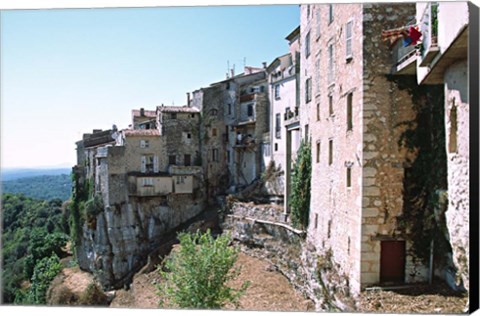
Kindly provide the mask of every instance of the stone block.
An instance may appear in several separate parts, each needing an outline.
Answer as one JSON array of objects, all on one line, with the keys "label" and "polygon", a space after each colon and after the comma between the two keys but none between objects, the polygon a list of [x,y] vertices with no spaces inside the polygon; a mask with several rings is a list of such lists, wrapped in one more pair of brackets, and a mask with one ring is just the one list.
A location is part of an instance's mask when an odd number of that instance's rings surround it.
[{"label": "stone block", "polygon": [[380,213],[378,208],[363,208],[362,212],[362,216],[365,217],[375,217],[379,216],[379,212]]},{"label": "stone block", "polygon": [[370,187],[365,187],[363,188],[363,192],[364,196],[379,196],[380,194],[380,189],[377,187],[372,186]]}]

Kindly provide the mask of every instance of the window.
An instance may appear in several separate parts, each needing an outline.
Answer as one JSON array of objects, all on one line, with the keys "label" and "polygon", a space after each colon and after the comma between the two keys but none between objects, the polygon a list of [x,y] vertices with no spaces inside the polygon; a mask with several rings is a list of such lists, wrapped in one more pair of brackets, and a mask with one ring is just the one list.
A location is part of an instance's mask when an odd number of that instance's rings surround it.
[{"label": "window", "polygon": [[329,24],[331,24],[333,22],[334,18],[334,14],[333,10],[334,12],[333,5],[331,4],[329,4]]},{"label": "window", "polygon": [[334,82],[334,49],[333,44],[329,44],[328,49],[328,82],[330,83]]},{"label": "window", "polygon": [[142,178],[142,186],[146,187],[147,186],[152,186],[154,185],[153,180],[153,178]]},{"label": "window", "polygon": [[333,110],[333,96],[331,95],[328,96],[329,110],[329,114],[330,116],[333,115],[334,111]]},{"label": "window", "polygon": [[310,33],[309,31],[305,37],[305,54],[306,58],[308,58],[310,54]]},{"label": "window", "polygon": [[352,107],[353,94],[351,93],[349,93],[347,97],[347,131],[349,131],[353,129],[353,125],[352,110],[353,110]]},{"label": "window", "polygon": [[267,157],[271,156],[271,147],[269,143],[265,143],[264,145],[263,143],[263,152],[265,157]]},{"label": "window", "polygon": [[191,114],[190,116],[191,118],[195,118],[195,114]]},{"label": "window", "polygon": [[253,104],[248,104],[247,112],[247,116],[250,117],[254,116],[253,115]]},{"label": "window", "polygon": [[319,121],[320,121],[320,103],[317,103],[316,108],[316,120]]},{"label": "window", "polygon": [[185,180],[186,176],[176,176],[176,184],[184,184],[185,182]]},{"label": "window", "polygon": [[320,161],[320,142],[319,140],[316,144],[316,162],[319,163]]},{"label": "window", "polygon": [[329,154],[328,163],[330,166],[333,162],[333,140],[329,140]]},{"label": "window", "polygon": [[349,188],[351,187],[351,169],[349,166],[346,170],[346,187]]},{"label": "window", "polygon": [[307,123],[305,126],[305,139],[308,140],[309,132],[309,126]]},{"label": "window", "polygon": [[317,229],[318,225],[318,213],[315,214],[314,229]]},{"label": "window", "polygon": [[449,142],[448,147],[449,153],[456,153],[457,151],[457,128],[458,130],[457,123],[457,107],[455,104],[455,99],[453,99],[453,102],[452,107],[450,111],[450,125],[449,138]]},{"label": "window", "polygon": [[346,25],[346,57],[347,61],[351,60],[353,56],[352,53],[352,43],[353,39],[352,38],[352,33],[353,21],[349,21]]},{"label": "window", "polygon": [[277,83],[274,87],[274,96],[276,100],[280,99],[280,85],[278,84]]},{"label": "window", "polygon": [[217,129],[216,128],[212,128],[212,137],[216,137],[217,135]]},{"label": "window", "polygon": [[306,80],[305,87],[305,99],[306,103],[309,103],[311,101],[312,97],[312,85],[311,78],[309,78]]},{"label": "window", "polygon": [[320,65],[320,59],[318,54],[316,61],[315,62],[315,92],[317,96],[320,92],[320,72],[321,74]]},{"label": "window", "polygon": [[232,113],[232,108],[231,103],[228,103],[228,114],[231,115]]},{"label": "window", "polygon": [[231,159],[231,155],[230,150],[227,150],[227,163],[228,163],[232,162],[230,161]]},{"label": "window", "polygon": [[176,119],[177,117],[177,113],[171,113],[170,116],[171,119]]},{"label": "window", "polygon": [[140,147],[143,148],[149,148],[149,141],[147,140],[140,140]]},{"label": "window", "polygon": [[218,114],[218,110],[217,109],[213,109],[211,110],[210,111],[210,116],[216,116]]},{"label": "window", "polygon": [[218,149],[212,149],[212,161],[217,162],[219,159],[218,153]]},{"label": "window", "polygon": [[190,166],[191,164],[191,155],[187,154],[185,154],[184,157],[184,165],[186,166]]},{"label": "window", "polygon": [[188,138],[186,139],[191,139],[191,133],[187,133],[186,137]]},{"label": "window", "polygon": [[169,158],[169,164],[172,165],[176,165],[176,155],[170,155]]},{"label": "window", "polygon": [[276,114],[275,127],[275,134],[276,138],[281,138],[281,114],[279,113]]},{"label": "window", "polygon": [[278,143],[275,143],[274,147],[275,151],[278,151]]},{"label": "window", "polygon": [[141,156],[141,172],[143,173],[154,172],[154,156],[152,155],[144,155],[146,156]]},{"label": "window", "polygon": [[307,5],[307,18],[311,17],[310,16],[310,5]]}]

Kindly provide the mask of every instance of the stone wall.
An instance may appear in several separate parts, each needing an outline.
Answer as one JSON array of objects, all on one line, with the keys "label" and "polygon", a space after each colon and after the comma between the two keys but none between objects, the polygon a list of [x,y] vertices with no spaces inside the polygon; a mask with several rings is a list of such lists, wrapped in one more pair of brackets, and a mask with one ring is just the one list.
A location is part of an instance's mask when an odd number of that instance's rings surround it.
[{"label": "stone wall", "polygon": [[[175,156],[176,165],[185,165],[185,155],[190,155],[190,165],[195,164],[200,154],[200,137],[199,130],[201,118],[199,112],[175,112],[167,110],[161,110],[161,134],[164,141],[164,146],[160,152],[160,157],[166,161],[166,166],[170,165],[169,160],[169,156]],[[176,118],[171,117],[172,113]]]},{"label": "stone wall", "polygon": [[[311,100],[306,104],[305,91],[301,92],[300,97],[306,108],[311,139],[312,157],[312,193],[307,241],[315,246],[317,255],[330,258],[339,265],[337,272],[348,277],[350,287],[358,292],[360,281],[360,245],[362,174],[362,150],[361,146],[363,134],[362,100],[363,96],[362,82],[363,68],[363,25],[362,6],[358,4],[343,4],[333,5],[333,20],[329,21],[329,4],[311,5],[309,16],[307,6],[302,6],[302,16],[308,21],[301,33],[304,42],[307,32],[310,34],[310,55],[300,67],[307,69],[301,71],[301,86],[305,86],[306,79],[312,80],[312,91]],[[346,34],[345,29],[348,22],[352,22],[352,58],[346,59]],[[347,123],[347,100],[350,93],[352,97],[352,124],[349,130]],[[350,183],[347,185],[347,172],[350,168]],[[328,284],[328,287],[337,287],[340,285]],[[333,76],[329,76],[330,68]],[[302,109],[301,117],[305,115]],[[304,47],[300,53],[304,54]]]},{"label": "stone wall", "polygon": [[463,282],[463,286],[469,290],[469,214],[470,210],[469,199],[470,194],[469,187],[469,149],[470,135],[469,120],[468,75],[468,62],[464,60],[456,63],[449,67],[444,75],[445,87],[445,100],[446,146],[448,161],[448,197],[449,203],[446,215],[447,217],[447,223],[453,254],[454,263],[457,270],[457,283]]},{"label": "stone wall", "polygon": [[353,311],[355,304],[348,292],[348,279],[341,274],[338,266],[330,256],[322,257],[317,254],[313,245],[305,240],[305,232],[293,229],[282,215],[281,207],[264,206],[237,202],[233,204],[222,225],[224,232],[230,234],[234,241],[240,245],[243,251],[270,262],[271,268],[279,271],[299,290],[307,297],[313,300],[317,311]]},{"label": "stone wall", "polygon": [[[363,102],[363,151],[362,234],[362,275],[361,282],[363,286],[380,282],[381,242],[391,240],[405,240],[398,227],[397,216],[401,215],[403,210],[404,174],[404,168],[409,154],[406,148],[400,146],[399,140],[408,127],[402,123],[414,120],[416,114],[413,108],[412,98],[407,91],[399,89],[397,85],[387,78],[391,68],[392,62],[391,53],[378,35],[383,30],[403,26],[415,16],[415,5],[395,4],[364,6],[364,35],[373,39],[363,46],[364,63],[363,84],[364,95]],[[407,281],[419,281],[426,277],[423,270],[417,270],[413,277],[411,268],[405,275]],[[406,267],[411,266],[416,266],[411,259],[407,257]],[[407,252],[410,244],[406,242]]]},{"label": "stone wall", "polygon": [[202,108],[202,121],[200,127],[200,142],[202,162],[206,181],[208,200],[213,201],[215,195],[222,193],[227,189],[230,178],[227,166],[227,158],[225,136],[226,130],[223,118],[226,105],[231,102],[230,91],[227,89],[225,84],[217,84],[217,85],[202,89],[203,93]]}]

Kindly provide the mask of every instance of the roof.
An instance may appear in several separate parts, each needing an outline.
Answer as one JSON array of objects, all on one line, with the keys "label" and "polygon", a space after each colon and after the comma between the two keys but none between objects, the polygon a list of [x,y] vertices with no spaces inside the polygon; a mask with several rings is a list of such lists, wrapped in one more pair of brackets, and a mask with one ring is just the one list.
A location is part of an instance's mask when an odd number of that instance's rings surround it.
[{"label": "roof", "polygon": [[[143,110],[144,114],[143,116],[148,117],[156,117],[156,111],[154,110]],[[141,114],[141,110],[132,109],[132,116],[137,117],[138,117],[142,116]]]},{"label": "roof", "polygon": [[285,39],[289,41],[292,41],[296,36],[300,34],[300,26],[299,26],[288,35],[287,36]]},{"label": "roof", "polygon": [[158,111],[160,112],[179,113],[199,113],[200,111],[198,108],[186,106],[157,106]]},{"label": "roof", "polygon": [[113,137],[112,138],[113,130],[107,130],[105,131],[96,131],[95,133],[91,134],[84,134],[82,139],[84,147],[91,147],[110,143],[115,141]]},{"label": "roof", "polygon": [[127,130],[123,130],[124,135],[127,136],[160,136],[160,131],[157,129],[125,129]]},{"label": "roof", "polygon": [[282,68],[285,68],[291,65],[292,64],[291,62],[290,53],[287,53],[283,55],[276,58],[275,59],[267,68],[267,72],[270,72],[274,69],[272,68],[276,67],[279,63]]}]

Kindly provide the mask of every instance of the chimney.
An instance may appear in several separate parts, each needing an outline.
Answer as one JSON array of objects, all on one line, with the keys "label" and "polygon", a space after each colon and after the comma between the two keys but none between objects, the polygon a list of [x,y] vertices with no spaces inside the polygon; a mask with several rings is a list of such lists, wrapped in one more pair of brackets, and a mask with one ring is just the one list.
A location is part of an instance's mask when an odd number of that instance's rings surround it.
[{"label": "chimney", "polygon": [[267,68],[267,63],[266,62],[262,62],[264,70],[265,69]]},{"label": "chimney", "polygon": [[146,115],[143,114],[145,114],[144,112],[144,108],[141,108],[140,110],[140,114],[142,117]]},{"label": "chimney", "polygon": [[231,77],[234,77],[234,69],[231,69]]},{"label": "chimney", "polygon": [[191,104],[190,100],[191,102],[190,97],[190,93],[189,92],[185,93],[187,94],[187,106],[190,107],[190,102]]}]

